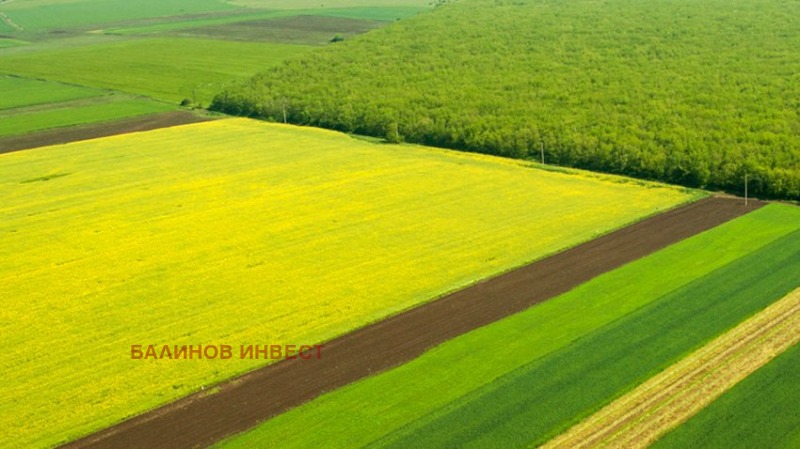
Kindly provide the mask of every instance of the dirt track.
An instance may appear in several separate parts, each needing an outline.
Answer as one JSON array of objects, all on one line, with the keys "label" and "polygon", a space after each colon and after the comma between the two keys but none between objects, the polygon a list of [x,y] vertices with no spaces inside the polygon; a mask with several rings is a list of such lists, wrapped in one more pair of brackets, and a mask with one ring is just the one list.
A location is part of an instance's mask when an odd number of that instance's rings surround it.
[{"label": "dirt track", "polygon": [[414,359],[432,347],[471,330],[498,320],[565,292],[601,274],[760,207],[760,202],[745,208],[742,200],[726,198],[709,198],[656,216],[566,251],[449,295],[335,339],[326,344],[322,359],[312,361],[284,360],[222,384],[219,393],[211,395],[196,394],[142,415],[65,446],[69,448],[169,448],[173,449],[205,447],[227,436],[244,431],[265,420],[339,387]]},{"label": "dirt track", "polygon": [[211,120],[207,117],[203,117],[186,111],[175,111],[158,114],[130,118],[104,123],[49,130],[18,136],[0,138],[0,154],[47,146],[121,134],[151,130]]}]

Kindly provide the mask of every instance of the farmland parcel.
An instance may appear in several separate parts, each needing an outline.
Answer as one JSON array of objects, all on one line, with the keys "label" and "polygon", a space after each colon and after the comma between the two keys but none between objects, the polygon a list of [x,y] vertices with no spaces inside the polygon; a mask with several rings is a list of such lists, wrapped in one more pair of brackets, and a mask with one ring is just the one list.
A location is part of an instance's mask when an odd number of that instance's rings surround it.
[{"label": "farmland parcel", "polygon": [[[30,0],[9,2],[0,2],[0,59],[0,153],[27,146],[27,142],[61,142],[70,140],[53,137],[53,129],[73,128],[66,135],[90,135],[94,133],[83,125],[94,125],[106,135],[117,124],[121,130],[133,119],[158,122],[155,112],[178,109],[178,104],[195,107],[207,105],[211,98],[228,83],[245,78],[309,50],[309,45],[328,45],[333,38],[346,39],[429,8],[427,2],[420,0],[364,1],[354,0],[320,3],[260,1],[237,4],[224,0],[144,0],[133,3],[125,0]],[[153,102],[135,95],[151,96]],[[9,74],[28,78],[10,78]],[[39,107],[22,109],[32,104]]]},{"label": "farmland parcel", "polygon": [[[0,90],[3,94],[0,100],[0,137],[25,134],[37,131],[89,123],[93,123],[163,112],[175,108],[165,104],[144,98],[78,86],[18,77],[0,76]],[[0,153],[7,149],[4,143],[0,140]]]},{"label": "farmland parcel", "polygon": [[258,70],[278,63],[291,56],[310,50],[307,46],[227,41],[206,39],[154,38],[149,39],[125,41],[7,56],[0,59],[0,73],[29,76],[144,95],[177,103],[184,99],[206,103],[225,84],[252,74]]},{"label": "farmland parcel", "polygon": [[134,3],[126,0],[29,0],[25,1],[3,2],[0,6],[0,10],[21,30],[35,31],[89,26],[109,22],[163,16],[172,16],[230,10],[235,7],[220,0],[138,0]]},{"label": "farmland parcel", "polygon": [[0,76],[0,92],[4,93],[0,99],[0,111],[10,109],[49,103],[54,103],[100,96],[108,93],[102,91],[76,86],[15,77]]},{"label": "farmland parcel", "polygon": [[274,15],[288,16],[309,15],[326,15],[344,17],[357,17],[391,21],[412,15],[430,7],[430,0],[338,0],[322,2],[315,0],[138,0],[134,4],[128,0],[27,0],[0,2],[0,14],[5,14],[7,21],[0,21],[0,30],[11,32],[40,32],[48,30],[85,30],[104,31],[108,25],[113,30],[122,24],[163,24],[214,20],[231,21],[244,21],[254,16],[259,17]]},{"label": "farmland parcel", "polygon": [[601,276],[560,297],[446,343],[406,365],[333,392],[264,423],[261,427],[224,443],[220,447],[270,447],[279,443],[282,448],[332,447],[462,447],[467,439],[472,447],[525,447],[548,440],[606,403],[685,355],[688,351],[729,328],[799,285],[800,208],[773,205],[677,244],[641,260]]},{"label": "farmland parcel", "polygon": [[319,342],[489,276],[569,246],[695,197],[693,193],[614,178],[533,170],[517,163],[412,146],[380,146],[335,133],[234,119],[15,153],[0,157],[0,212],[5,216],[0,229],[0,283],[2,342],[4,354],[0,369],[13,375],[2,388],[0,440],[4,446],[41,447],[79,436],[259,365],[259,361],[145,361],[129,359],[131,344],[301,344]]}]

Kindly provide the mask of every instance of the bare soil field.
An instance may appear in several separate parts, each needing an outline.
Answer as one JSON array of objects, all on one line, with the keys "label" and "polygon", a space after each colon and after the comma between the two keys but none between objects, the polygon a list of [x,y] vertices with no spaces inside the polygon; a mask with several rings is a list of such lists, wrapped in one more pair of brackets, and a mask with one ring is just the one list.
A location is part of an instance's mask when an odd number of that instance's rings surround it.
[{"label": "bare soil field", "polygon": [[565,292],[593,278],[693,235],[707,230],[762,206],[758,201],[746,207],[741,200],[712,197],[660,214],[578,246],[365,327],[327,342],[319,360],[283,360],[217,386],[212,394],[201,392],[139,416],[64,446],[68,448],[188,448],[205,447],[228,436],[244,431],[263,421],[337,388],[412,360],[431,348],[454,337],[521,311]]},{"label": "bare soil field", "polygon": [[544,446],[545,449],[566,448],[573,449],[602,447],[615,448],[646,448],[671,429],[686,421],[729,389],[786,350],[800,341],[800,288],[726,333],[615,401]]},{"label": "bare soil field", "polygon": [[22,135],[0,138],[0,154],[47,146],[116,135],[144,131],[212,120],[212,118],[200,116],[187,111],[175,111],[158,114],[136,117],[103,123],[49,130]]}]

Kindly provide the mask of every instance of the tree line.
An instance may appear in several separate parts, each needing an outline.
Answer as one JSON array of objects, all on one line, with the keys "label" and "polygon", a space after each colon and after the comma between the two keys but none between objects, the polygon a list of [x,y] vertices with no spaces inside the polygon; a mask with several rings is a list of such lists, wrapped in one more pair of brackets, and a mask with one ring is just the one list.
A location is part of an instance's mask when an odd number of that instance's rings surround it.
[{"label": "tree line", "polygon": [[518,158],[540,158],[543,151],[546,162],[697,187],[742,192],[745,173],[751,181],[749,193],[765,197],[800,199],[800,21],[800,3],[750,0],[687,0],[639,1],[461,0],[304,56],[222,91],[212,102],[212,109],[232,114],[321,127],[403,141]]}]

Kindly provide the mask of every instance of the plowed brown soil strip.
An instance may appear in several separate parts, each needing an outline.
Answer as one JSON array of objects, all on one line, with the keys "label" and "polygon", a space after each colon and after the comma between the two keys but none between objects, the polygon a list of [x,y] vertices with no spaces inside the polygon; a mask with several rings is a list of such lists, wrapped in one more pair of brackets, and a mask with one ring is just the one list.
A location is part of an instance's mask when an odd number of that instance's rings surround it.
[{"label": "plowed brown soil strip", "polygon": [[187,111],[174,111],[164,113],[130,118],[104,123],[85,125],[42,131],[23,135],[0,138],[0,154],[53,145],[135,132],[145,131],[212,120],[211,118],[197,115]]},{"label": "plowed brown soil strip", "polygon": [[491,279],[334,339],[326,344],[323,359],[310,361],[284,360],[222,384],[219,392],[212,395],[195,394],[65,446],[71,448],[168,448],[175,449],[205,447],[227,436],[244,431],[267,419],[308,401],[324,393],[414,359],[432,347],[476,328],[493,322],[563,293],[599,275],[760,207],[761,202],[745,207],[743,201],[728,198],[708,198],[653,217],[563,252]]},{"label": "plowed brown soil strip", "polygon": [[545,445],[545,449],[566,448],[572,449],[593,448],[645,448],[654,442],[663,434],[687,420],[736,384],[786,350],[800,341],[800,288],[651,379]]}]

